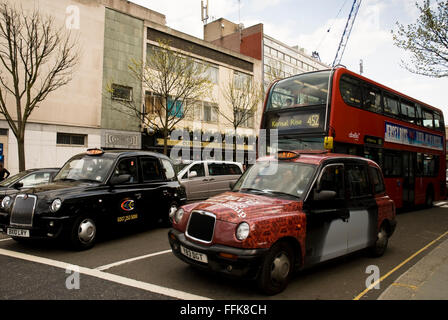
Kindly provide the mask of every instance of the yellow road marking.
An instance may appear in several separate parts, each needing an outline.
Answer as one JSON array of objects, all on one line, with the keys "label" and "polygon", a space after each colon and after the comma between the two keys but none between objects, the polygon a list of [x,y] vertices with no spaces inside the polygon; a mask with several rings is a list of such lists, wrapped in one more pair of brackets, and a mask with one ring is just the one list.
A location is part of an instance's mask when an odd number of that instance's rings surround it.
[{"label": "yellow road marking", "polygon": [[393,273],[399,269],[404,265],[422,252],[426,250],[435,243],[441,239],[448,234],[448,231],[443,234],[434,240],[432,241],[424,247],[413,254],[394,268],[385,275],[378,280],[373,283],[357,296],[352,300],[358,300],[361,298],[368,292],[378,284],[388,277]]},{"label": "yellow road marking", "polygon": [[419,289],[418,288],[417,286],[406,284],[394,282],[394,283],[391,284],[394,286],[396,286],[409,288],[415,290]]}]

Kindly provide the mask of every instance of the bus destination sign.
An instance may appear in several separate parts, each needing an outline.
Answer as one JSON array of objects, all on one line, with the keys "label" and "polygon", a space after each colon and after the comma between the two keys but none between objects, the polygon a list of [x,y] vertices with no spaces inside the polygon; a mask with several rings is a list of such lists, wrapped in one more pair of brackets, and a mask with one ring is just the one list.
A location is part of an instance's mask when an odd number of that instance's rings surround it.
[{"label": "bus destination sign", "polygon": [[322,123],[324,119],[321,119],[321,113],[317,112],[311,113],[287,114],[276,114],[267,118],[267,127],[270,129],[278,129],[279,131],[305,129],[318,129],[322,127]]},{"label": "bus destination sign", "polygon": [[422,131],[388,122],[385,122],[385,132],[384,141],[389,142],[413,146],[418,147],[422,147],[437,150],[443,150],[443,137],[441,136],[428,133]]}]

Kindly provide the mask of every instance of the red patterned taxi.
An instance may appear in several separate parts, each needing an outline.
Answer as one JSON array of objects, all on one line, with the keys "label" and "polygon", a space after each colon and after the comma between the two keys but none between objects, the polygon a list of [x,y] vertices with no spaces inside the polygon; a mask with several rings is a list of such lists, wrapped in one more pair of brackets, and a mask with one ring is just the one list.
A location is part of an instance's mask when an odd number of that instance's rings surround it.
[{"label": "red patterned taxi", "polygon": [[268,294],[275,294],[285,289],[294,270],[300,269],[362,249],[368,248],[374,256],[381,256],[387,248],[388,240],[396,226],[394,202],[386,195],[381,170],[375,162],[361,157],[309,151],[303,152],[279,152],[278,156],[260,159],[242,175],[232,190],[204,201],[183,206],[171,216],[173,225],[168,234],[173,253],[180,259],[195,266],[234,276],[246,276],[255,278],[263,291]]}]

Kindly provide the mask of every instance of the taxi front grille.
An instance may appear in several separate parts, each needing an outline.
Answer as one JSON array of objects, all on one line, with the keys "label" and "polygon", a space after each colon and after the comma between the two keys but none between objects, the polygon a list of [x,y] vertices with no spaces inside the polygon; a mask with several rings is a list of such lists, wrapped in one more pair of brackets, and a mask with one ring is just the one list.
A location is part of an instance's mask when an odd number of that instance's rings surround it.
[{"label": "taxi front grille", "polygon": [[32,226],[33,218],[37,197],[33,195],[26,195],[20,194],[16,196],[11,213],[10,222],[11,225],[28,226]]},{"label": "taxi front grille", "polygon": [[212,241],[213,237],[216,219],[215,215],[204,211],[193,211],[190,217],[187,228],[187,236],[201,242],[209,243]]}]

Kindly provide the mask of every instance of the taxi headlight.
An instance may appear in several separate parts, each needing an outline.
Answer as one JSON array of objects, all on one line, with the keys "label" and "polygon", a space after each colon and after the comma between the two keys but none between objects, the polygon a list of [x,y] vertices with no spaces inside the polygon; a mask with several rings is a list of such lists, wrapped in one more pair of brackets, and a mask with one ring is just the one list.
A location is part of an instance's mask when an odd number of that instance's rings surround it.
[{"label": "taxi headlight", "polygon": [[62,202],[60,199],[54,199],[50,207],[50,210],[54,213],[58,211],[60,209]]},{"label": "taxi headlight", "polygon": [[177,210],[174,215],[174,221],[177,223],[179,223],[181,220],[183,216],[184,212],[184,210],[180,208],[180,209]]},{"label": "taxi headlight", "polygon": [[5,196],[2,201],[1,204],[1,208],[6,209],[10,206],[11,202],[11,198],[9,196]]},{"label": "taxi headlight", "polygon": [[238,240],[244,240],[249,236],[250,228],[249,224],[245,222],[243,222],[239,224],[236,230],[236,236]]}]

